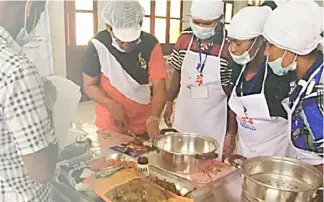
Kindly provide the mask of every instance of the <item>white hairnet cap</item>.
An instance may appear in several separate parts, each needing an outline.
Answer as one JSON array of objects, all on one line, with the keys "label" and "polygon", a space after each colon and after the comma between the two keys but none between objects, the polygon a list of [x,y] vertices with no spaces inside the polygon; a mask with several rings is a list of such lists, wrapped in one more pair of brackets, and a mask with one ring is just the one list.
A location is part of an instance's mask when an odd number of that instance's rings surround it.
[{"label": "white hairnet cap", "polygon": [[124,42],[130,42],[136,40],[140,37],[141,32],[141,28],[139,23],[143,20],[144,14],[143,8],[138,1],[125,1],[121,0],[119,1],[108,1],[106,5],[102,11],[102,17],[105,23],[112,27],[113,34],[120,40]]},{"label": "white hairnet cap", "polygon": [[257,37],[263,33],[263,28],[267,18],[268,18],[272,11],[270,7],[266,6],[261,7],[255,6],[250,6],[242,9],[237,13],[234,15],[228,28],[228,36],[235,39],[242,40],[248,40]]},{"label": "white hairnet cap", "polygon": [[297,0],[295,1],[289,1],[275,9],[268,18],[265,24],[263,34],[266,40],[280,48],[293,52],[300,55],[304,55],[308,54],[315,49],[322,39],[320,36],[322,25],[323,10],[319,8],[318,4],[313,1],[309,0]]},{"label": "white hairnet cap", "polygon": [[192,18],[196,19],[207,20],[213,20],[217,19],[222,15],[223,11],[223,5],[222,0],[194,0],[192,1],[191,14]]}]

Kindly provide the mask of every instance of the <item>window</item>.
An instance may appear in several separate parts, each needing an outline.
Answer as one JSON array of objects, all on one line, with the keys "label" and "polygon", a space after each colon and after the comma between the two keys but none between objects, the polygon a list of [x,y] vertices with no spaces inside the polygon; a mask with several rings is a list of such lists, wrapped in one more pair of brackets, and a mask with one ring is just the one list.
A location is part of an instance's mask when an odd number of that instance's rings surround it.
[{"label": "window", "polygon": [[68,25],[69,34],[69,43],[70,45],[83,46],[87,45],[88,42],[94,35],[97,31],[97,1],[91,0],[75,0],[73,1],[68,1],[69,3],[68,8],[69,15],[68,13],[69,23],[72,23]]},{"label": "window", "polygon": [[248,5],[251,6],[258,6],[262,5],[264,1],[262,0],[248,0]]},{"label": "window", "polygon": [[225,1],[223,2],[223,6],[224,20],[225,28],[227,28],[230,23],[231,20],[234,14],[234,1]]},{"label": "window", "polygon": [[141,5],[144,7],[145,13],[145,17],[142,24],[142,30],[153,34],[156,36],[160,43],[175,43],[180,33],[182,26],[182,18],[183,0],[157,0],[153,1],[147,0],[140,0]]}]

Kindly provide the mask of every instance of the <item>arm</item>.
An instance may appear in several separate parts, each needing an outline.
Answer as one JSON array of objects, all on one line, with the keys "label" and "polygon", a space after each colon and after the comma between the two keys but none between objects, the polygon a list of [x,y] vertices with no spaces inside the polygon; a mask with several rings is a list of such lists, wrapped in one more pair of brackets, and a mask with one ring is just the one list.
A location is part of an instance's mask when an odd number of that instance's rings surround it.
[{"label": "arm", "polygon": [[170,85],[167,90],[167,101],[172,103],[176,98],[177,97],[180,90],[180,84],[181,76],[181,72],[177,70],[175,70],[173,75],[171,81]]},{"label": "arm", "polygon": [[165,80],[163,79],[159,80],[156,80],[152,81],[153,91],[153,95],[151,101],[152,105],[151,112],[151,116],[158,117],[160,117],[161,113],[164,108],[166,101],[166,91]]},{"label": "arm", "polygon": [[37,72],[36,68],[29,63],[26,62],[15,69],[12,75],[7,80],[7,84],[1,94],[1,97],[4,108],[4,114],[7,127],[12,136],[15,141],[19,153],[21,154],[24,166],[29,176],[37,182],[42,183],[46,182],[52,179],[57,161],[58,157],[58,149],[55,138],[53,126],[45,106],[45,96],[44,91],[40,77]]},{"label": "arm", "polygon": [[228,109],[228,115],[227,126],[227,130],[226,134],[229,135],[236,136],[238,129],[238,125],[236,124],[238,124],[236,120],[236,115],[229,107]]},{"label": "arm", "polygon": [[98,84],[99,80],[99,76],[93,77],[90,76],[84,73],[83,74],[83,84],[84,90],[89,97],[99,104],[109,109],[109,106],[112,104],[113,100],[101,89]]},{"label": "arm", "polygon": [[84,90],[89,97],[99,104],[107,108],[109,107],[110,102],[112,102],[112,100],[103,90],[99,85],[99,81],[101,73],[101,67],[97,51],[95,47],[91,41],[88,44],[86,52],[83,59],[83,86]]},{"label": "arm", "polygon": [[172,127],[171,116],[173,112],[173,103],[174,101],[177,97],[179,93],[181,85],[181,68],[183,60],[185,56],[181,57],[179,52],[180,48],[181,40],[181,36],[180,36],[170,57],[170,64],[174,70],[171,80],[169,87],[168,85],[167,94],[167,102],[164,113],[164,120],[166,124],[169,128]]},{"label": "arm", "polygon": [[151,101],[151,115],[146,122],[146,125],[147,131],[150,137],[155,137],[159,135],[159,121],[161,113],[164,108],[166,101],[166,90],[165,79],[167,75],[166,72],[165,63],[164,59],[161,45],[157,43],[152,51],[149,63],[149,74],[153,89],[153,95]]},{"label": "arm", "polygon": [[26,168],[27,172],[36,182],[43,183],[50,181],[53,177],[58,159],[58,148],[57,144],[50,144],[49,146],[39,151],[32,154],[22,156],[25,168]]},{"label": "arm", "polygon": [[124,109],[118,102],[113,99],[100,87],[99,82],[100,77],[101,73],[101,68],[99,58],[96,49],[90,40],[87,48],[86,53],[84,57],[83,64],[83,87],[87,95],[96,102],[106,108],[110,113],[110,118],[115,122],[116,126],[120,128],[121,132],[124,132],[128,130],[128,118],[126,113]]}]

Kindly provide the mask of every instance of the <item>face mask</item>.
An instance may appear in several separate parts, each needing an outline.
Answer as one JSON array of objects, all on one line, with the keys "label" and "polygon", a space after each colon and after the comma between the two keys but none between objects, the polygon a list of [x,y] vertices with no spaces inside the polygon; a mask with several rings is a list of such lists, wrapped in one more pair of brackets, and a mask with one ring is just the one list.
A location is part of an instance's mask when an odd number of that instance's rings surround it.
[{"label": "face mask", "polygon": [[283,59],[287,51],[286,50],[282,57],[279,57],[278,59],[268,63],[270,67],[274,73],[275,74],[279,76],[282,76],[286,74],[290,71],[295,71],[297,67],[297,61],[296,63],[297,54],[293,62],[286,67],[282,67],[282,65]]},{"label": "face mask", "polygon": [[29,34],[26,28],[27,20],[27,16],[25,16],[25,19],[24,26],[20,31],[16,37],[16,39],[15,39],[17,43],[21,46],[23,46],[29,42],[32,41],[32,40],[35,35],[35,31],[34,31],[36,24],[36,17],[37,9],[35,5],[35,11],[34,22],[33,27],[30,33]]},{"label": "face mask", "polygon": [[191,27],[195,36],[200,39],[203,40],[209,39],[210,38],[215,35],[215,27],[211,28],[203,27],[201,27],[191,22]]},{"label": "face mask", "polygon": [[[126,53],[124,52],[129,52],[125,50],[124,50],[121,48],[120,47],[117,42],[116,40],[118,40],[116,38],[111,35],[112,37],[112,46],[116,48],[118,51]],[[140,42],[141,44],[141,39],[139,38],[136,43],[137,46]]]},{"label": "face mask", "polygon": [[255,53],[251,58],[249,52],[251,50],[254,45],[256,41],[256,38],[253,43],[249,49],[250,50],[246,50],[243,54],[238,56],[233,54],[230,50],[230,49],[229,47],[229,52],[234,62],[241,65],[245,65],[251,61],[256,55],[260,47],[258,47]]}]

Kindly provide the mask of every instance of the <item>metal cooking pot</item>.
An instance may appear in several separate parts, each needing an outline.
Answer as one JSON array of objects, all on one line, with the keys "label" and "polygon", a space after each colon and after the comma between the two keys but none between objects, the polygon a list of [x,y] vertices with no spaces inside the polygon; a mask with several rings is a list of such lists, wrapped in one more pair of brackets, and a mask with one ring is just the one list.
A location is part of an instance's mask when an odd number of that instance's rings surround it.
[{"label": "metal cooking pot", "polygon": [[[309,202],[314,201],[317,197],[317,192],[322,185],[323,176],[321,172],[312,166],[303,162],[297,160],[281,157],[269,156],[261,157],[257,157],[245,160],[246,158],[238,155],[234,155],[229,158],[229,163],[242,169],[244,177],[243,180],[243,192],[246,198],[254,197],[255,201],[265,201],[270,202],[274,201],[291,202]],[[243,163],[234,162],[239,159],[244,160]]]},{"label": "metal cooking pot", "polygon": [[174,129],[162,129],[161,132],[161,136],[155,139],[153,143],[157,150],[158,154],[158,165],[165,169],[173,172],[184,173],[191,173],[204,171],[204,169],[210,164],[210,160],[214,159],[218,157],[217,151],[218,147],[217,141],[212,138],[196,134],[188,133],[180,133]]}]

